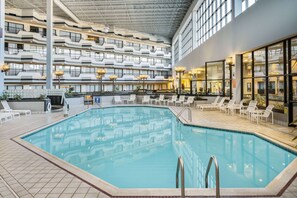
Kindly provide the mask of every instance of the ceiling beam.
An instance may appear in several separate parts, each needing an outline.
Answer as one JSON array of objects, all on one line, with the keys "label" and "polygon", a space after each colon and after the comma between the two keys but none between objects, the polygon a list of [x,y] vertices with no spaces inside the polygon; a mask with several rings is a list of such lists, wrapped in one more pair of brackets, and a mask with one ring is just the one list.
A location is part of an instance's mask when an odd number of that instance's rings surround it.
[{"label": "ceiling beam", "polygon": [[80,20],[75,16],[77,15],[74,15],[72,11],[71,11],[59,0],[54,0],[54,3],[62,10],[73,20],[77,23],[79,24],[81,23]]}]

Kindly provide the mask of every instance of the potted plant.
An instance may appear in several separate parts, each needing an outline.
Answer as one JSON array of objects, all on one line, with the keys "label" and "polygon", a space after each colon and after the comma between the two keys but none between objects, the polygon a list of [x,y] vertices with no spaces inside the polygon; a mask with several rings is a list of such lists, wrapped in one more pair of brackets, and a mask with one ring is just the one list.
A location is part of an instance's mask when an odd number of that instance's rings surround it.
[{"label": "potted plant", "polygon": [[22,100],[22,96],[18,94],[14,95],[14,98],[13,99],[17,101],[21,101]]}]

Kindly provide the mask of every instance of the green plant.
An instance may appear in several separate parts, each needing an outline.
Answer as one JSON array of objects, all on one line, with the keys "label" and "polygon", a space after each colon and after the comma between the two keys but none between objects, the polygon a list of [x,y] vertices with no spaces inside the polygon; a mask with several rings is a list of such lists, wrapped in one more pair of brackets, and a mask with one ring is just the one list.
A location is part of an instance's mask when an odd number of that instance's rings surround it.
[{"label": "green plant", "polygon": [[41,94],[39,97],[40,100],[42,100],[46,99],[47,96],[45,94]]},{"label": "green plant", "polygon": [[72,97],[73,95],[73,93],[71,92],[65,92],[65,97]]},{"label": "green plant", "polygon": [[20,101],[22,100],[22,96],[18,94],[17,93],[14,97],[15,100]]},{"label": "green plant", "polygon": [[263,106],[265,105],[265,98],[259,94],[258,93],[255,97],[255,101],[256,100],[258,104],[256,105]]},{"label": "green plant", "polygon": [[4,91],[0,97],[0,100],[7,100],[8,98],[8,94],[5,92]]},{"label": "green plant", "polygon": [[136,87],[136,91],[139,91],[141,87],[142,86],[138,85]]}]

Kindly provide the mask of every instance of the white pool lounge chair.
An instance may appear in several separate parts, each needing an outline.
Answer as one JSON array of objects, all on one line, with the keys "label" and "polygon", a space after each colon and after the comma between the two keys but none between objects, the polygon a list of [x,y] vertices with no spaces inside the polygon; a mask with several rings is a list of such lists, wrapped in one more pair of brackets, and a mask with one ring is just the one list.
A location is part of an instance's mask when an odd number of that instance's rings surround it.
[{"label": "white pool lounge chair", "polygon": [[[213,103],[205,104],[197,104],[197,105],[196,107],[201,110],[203,111],[205,109],[214,109],[218,107],[219,103],[220,96],[217,96],[214,101]],[[225,99],[224,100],[225,102]]]},{"label": "white pool lounge chair", "polygon": [[132,103],[135,103],[136,99],[136,95],[135,94],[131,94],[129,99],[127,101],[128,105],[130,103],[134,104]]},{"label": "white pool lounge chair", "polygon": [[225,97],[223,97],[216,107],[219,111],[225,104],[224,103],[227,98]]},{"label": "white pool lounge chair", "polygon": [[175,102],[175,105],[178,106],[182,106],[183,104],[184,101],[185,103],[185,95],[180,95],[179,99]]},{"label": "white pool lounge chair", "polygon": [[242,114],[247,116],[248,119],[250,119],[251,113],[256,110],[257,110],[257,101],[253,100],[252,99],[249,103],[249,104],[245,109],[245,107],[241,109],[240,110],[240,116],[242,116]]},{"label": "white pool lounge chair", "polygon": [[114,104],[122,104],[122,101],[120,96],[114,96]]},{"label": "white pool lounge chair", "polygon": [[10,120],[14,117],[12,116],[14,115],[5,113],[0,113],[0,123],[2,123]]},{"label": "white pool lounge chair", "polygon": [[194,102],[194,96],[190,96],[186,99],[188,100],[184,102],[183,105],[184,106],[189,106],[190,108],[191,104],[195,103]]},{"label": "white pool lounge chair", "polygon": [[175,103],[177,99],[177,95],[173,95],[170,101],[169,99],[167,103],[169,106],[170,104],[175,105]]},{"label": "white pool lounge chair", "polygon": [[272,124],[274,124],[274,120],[273,111],[272,111],[274,107],[274,105],[268,105],[265,110],[256,110],[252,112],[251,113],[251,120],[252,120],[256,119],[257,121],[257,125],[259,122],[259,117],[262,120],[264,118],[266,119],[266,123],[267,122],[270,115],[272,115]]},{"label": "white pool lounge chair", "polygon": [[20,117],[20,114],[18,113],[6,113],[2,112],[0,113],[1,117],[6,117],[6,120],[8,120],[18,117]]},{"label": "white pool lounge chair", "polygon": [[0,111],[5,112],[11,113],[13,112],[18,113],[22,115],[29,115],[31,114],[31,110],[15,110],[11,109],[7,101],[6,100],[2,100],[1,103],[3,107],[4,108]]},{"label": "white pool lounge chair", "polygon": [[142,104],[149,104],[150,102],[150,96],[148,95],[144,95],[142,102]]}]

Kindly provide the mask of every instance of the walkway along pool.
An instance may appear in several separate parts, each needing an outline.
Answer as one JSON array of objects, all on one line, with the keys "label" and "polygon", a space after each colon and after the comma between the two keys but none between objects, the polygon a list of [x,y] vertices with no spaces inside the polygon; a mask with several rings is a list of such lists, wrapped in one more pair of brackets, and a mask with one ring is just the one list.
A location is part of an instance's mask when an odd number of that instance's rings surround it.
[{"label": "walkway along pool", "polygon": [[[90,173],[105,185],[118,191],[115,195],[127,194],[132,189],[139,190],[157,188],[166,189],[161,195],[175,187],[175,179],[176,165],[178,156],[183,156],[185,167],[185,188],[204,189],[204,176],[209,158],[212,154],[217,157],[220,168],[220,178],[221,188],[238,188],[245,192],[252,189],[258,189],[263,191],[257,191],[261,194],[267,191],[267,187],[275,178],[284,173],[284,169],[293,161],[296,166],[296,154],[275,145],[254,135],[250,134],[185,125],[179,121],[170,109],[164,108],[142,107],[111,107],[113,108],[92,109],[53,125],[25,135],[19,140],[23,145],[36,152],[44,150],[56,161],[65,161],[78,168],[88,177],[82,179],[87,180]],[[214,170],[211,170],[209,180],[210,188],[215,187]],[[113,196],[113,194],[97,183],[89,182]],[[179,194],[175,189],[169,195]]]}]

